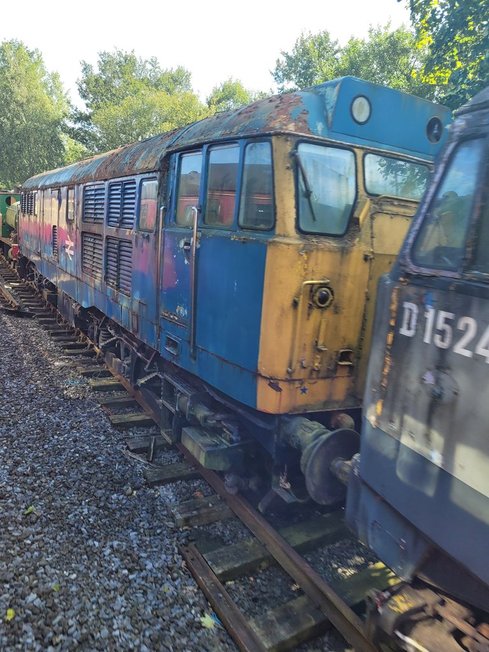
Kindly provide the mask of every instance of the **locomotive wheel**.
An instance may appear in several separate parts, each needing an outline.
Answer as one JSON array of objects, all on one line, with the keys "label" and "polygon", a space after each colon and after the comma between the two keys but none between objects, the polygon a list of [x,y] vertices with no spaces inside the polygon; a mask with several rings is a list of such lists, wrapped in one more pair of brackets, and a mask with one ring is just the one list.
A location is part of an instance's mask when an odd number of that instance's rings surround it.
[{"label": "locomotive wheel", "polygon": [[332,506],[344,501],[346,494],[346,487],[331,470],[331,464],[337,459],[350,460],[360,449],[360,438],[358,433],[351,429],[341,428],[321,436],[304,450],[301,459],[301,467],[305,477],[307,491],[314,501],[322,505]]}]

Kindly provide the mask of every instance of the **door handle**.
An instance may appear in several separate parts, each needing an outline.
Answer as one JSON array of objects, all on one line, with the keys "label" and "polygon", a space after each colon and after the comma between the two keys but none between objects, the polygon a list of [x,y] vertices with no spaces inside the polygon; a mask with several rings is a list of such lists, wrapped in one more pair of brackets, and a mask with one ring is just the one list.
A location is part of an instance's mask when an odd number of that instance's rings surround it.
[{"label": "door handle", "polygon": [[[194,255],[194,249],[193,245],[194,239],[192,238],[194,237],[183,240],[181,247],[184,251],[186,254],[190,254]],[[196,244],[196,248],[200,247],[199,246],[200,237],[200,233],[197,233]]]}]

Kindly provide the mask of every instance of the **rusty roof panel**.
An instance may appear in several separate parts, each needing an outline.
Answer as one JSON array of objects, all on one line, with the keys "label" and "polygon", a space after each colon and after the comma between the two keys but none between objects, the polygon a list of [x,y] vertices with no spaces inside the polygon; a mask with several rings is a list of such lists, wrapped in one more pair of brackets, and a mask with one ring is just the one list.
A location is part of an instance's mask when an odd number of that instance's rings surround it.
[{"label": "rusty roof panel", "polygon": [[[445,126],[449,120],[449,110],[424,100],[347,76],[303,91],[287,93],[270,97],[233,111],[218,114],[169,133],[159,135],[68,166],[32,177],[23,184],[23,190],[100,181],[157,170],[162,157],[169,151],[186,148],[213,141],[278,133],[293,133],[306,136],[327,137],[359,144],[379,146],[431,158],[435,149],[428,141],[425,134],[424,116],[438,115]],[[360,94],[372,97],[372,121],[360,125],[355,123],[350,113],[350,99]],[[420,133],[404,135],[406,124],[413,124]],[[398,107],[395,124],[390,118],[392,106]]]},{"label": "rusty roof panel", "polygon": [[147,172],[157,169],[160,158],[167,148],[167,143],[171,141],[175,132],[169,132],[146,140],[122,147],[115,150],[86,159],[71,165],[34,176],[25,182],[22,187],[26,190],[41,187],[73,185],[78,183],[102,181],[109,179]]}]

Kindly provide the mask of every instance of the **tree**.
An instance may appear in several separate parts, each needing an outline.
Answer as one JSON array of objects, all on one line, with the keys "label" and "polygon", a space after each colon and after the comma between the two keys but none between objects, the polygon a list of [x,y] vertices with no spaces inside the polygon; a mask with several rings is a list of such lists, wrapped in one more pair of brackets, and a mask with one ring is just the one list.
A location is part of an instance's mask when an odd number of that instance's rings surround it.
[{"label": "tree", "polygon": [[439,85],[438,98],[452,108],[456,108],[466,101],[488,84],[489,76],[489,0],[408,0],[412,23],[416,30],[419,48],[429,48],[429,53],[423,69],[424,78]]},{"label": "tree", "polygon": [[338,59],[340,48],[338,41],[332,39],[328,31],[324,31],[314,35],[310,34],[301,34],[290,53],[282,51],[281,55],[282,59],[277,59],[275,69],[271,72],[280,92],[293,88],[305,88],[335,78],[337,74]]},{"label": "tree", "polygon": [[208,112],[193,92],[176,93],[171,95],[160,91],[152,90],[144,90],[133,96],[129,96],[119,103],[107,103],[92,113],[92,118],[97,137],[97,150],[102,151],[113,149],[121,145],[139,140],[183,126],[206,116]]},{"label": "tree", "polygon": [[346,75],[356,76],[379,84],[391,86],[398,89],[425,97],[432,97],[436,91],[434,85],[424,82],[420,79],[420,72],[423,66],[424,50],[417,48],[414,34],[403,27],[393,30],[388,23],[385,27],[370,27],[367,39],[351,38],[344,47],[340,47],[337,41],[333,40],[327,30],[315,35],[301,35],[295,44],[291,53],[281,52],[282,59],[277,60],[275,70],[271,73],[281,91],[291,87],[304,88]]},{"label": "tree", "polygon": [[84,158],[87,158],[90,154],[86,147],[80,142],[75,140],[69,136],[65,133],[63,138],[65,151],[64,158],[64,165],[68,165],[79,161]]},{"label": "tree", "polygon": [[64,162],[65,145],[62,132],[65,119],[68,113],[68,102],[58,75],[48,73],[45,67],[40,53],[36,50],[29,50],[19,41],[11,40],[0,43],[0,131],[2,138],[0,149],[0,185],[9,188],[19,184],[34,174],[56,167]]},{"label": "tree", "polygon": [[75,110],[72,115],[73,127],[70,135],[94,153],[149,137],[158,133],[178,127],[203,117],[207,112],[191,89],[191,74],[182,67],[163,70],[155,58],[144,60],[137,57],[134,52],[116,51],[112,52],[100,52],[96,68],[82,60],[82,75],[78,83],[78,90],[87,110]]},{"label": "tree", "polygon": [[167,94],[172,94],[191,91],[191,77],[190,72],[181,67],[174,69],[163,70],[155,57],[145,60],[137,57],[134,52],[127,52],[116,49],[113,53],[105,51],[98,54],[97,69],[85,61],[81,61],[82,73],[81,79],[77,83],[80,96],[84,101],[89,111],[94,111],[109,104],[115,104],[144,90],[152,90],[161,91]]},{"label": "tree", "polygon": [[233,110],[250,103],[266,95],[262,93],[256,93],[246,89],[240,81],[230,78],[219,85],[214,87],[207,99],[207,105],[212,115],[217,112]]},{"label": "tree", "polygon": [[338,64],[338,76],[351,75],[376,83],[389,86],[422,97],[432,99],[436,92],[436,84],[429,83],[421,78],[421,73],[427,53],[425,49],[417,47],[415,36],[411,31],[403,27],[393,30],[388,23],[385,27],[378,26],[369,28],[367,39],[351,38],[341,51]]}]

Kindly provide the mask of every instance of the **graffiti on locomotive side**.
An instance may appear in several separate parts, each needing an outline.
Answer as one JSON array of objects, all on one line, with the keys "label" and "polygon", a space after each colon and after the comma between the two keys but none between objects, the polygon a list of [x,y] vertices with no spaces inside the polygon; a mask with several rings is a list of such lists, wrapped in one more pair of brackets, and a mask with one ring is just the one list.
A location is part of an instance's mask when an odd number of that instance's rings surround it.
[{"label": "graffiti on locomotive side", "polygon": [[406,300],[403,304],[403,311],[399,334],[408,337],[414,337],[419,327],[423,329],[423,342],[427,344],[433,344],[441,349],[450,349],[455,353],[472,359],[475,355],[484,357],[489,364],[489,326],[481,326],[475,318],[466,315],[458,316],[454,313],[443,310],[437,310],[431,306],[427,307],[421,317],[419,306]]},{"label": "graffiti on locomotive side", "polygon": [[71,239],[69,235],[67,235],[65,245],[64,244],[65,251],[70,260],[73,258],[74,254],[74,246],[75,244]]}]

